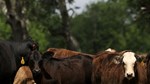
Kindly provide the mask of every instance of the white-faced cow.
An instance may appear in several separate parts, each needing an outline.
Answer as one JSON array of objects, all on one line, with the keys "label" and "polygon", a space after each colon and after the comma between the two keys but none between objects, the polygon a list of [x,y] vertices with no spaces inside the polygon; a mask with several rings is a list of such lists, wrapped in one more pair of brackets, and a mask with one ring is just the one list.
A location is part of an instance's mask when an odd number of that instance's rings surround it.
[{"label": "white-faced cow", "polygon": [[125,52],[122,56],[122,62],[124,63],[125,75],[126,78],[131,79],[133,77],[135,77],[134,67],[137,60],[135,56],[135,53],[131,52]]},{"label": "white-faced cow", "polygon": [[93,71],[92,78],[93,84],[146,84],[147,82],[146,71],[145,66],[143,66],[140,59],[135,53],[130,51],[116,52],[112,52],[104,51],[104,52],[99,54],[99,55],[94,58],[93,63]]}]

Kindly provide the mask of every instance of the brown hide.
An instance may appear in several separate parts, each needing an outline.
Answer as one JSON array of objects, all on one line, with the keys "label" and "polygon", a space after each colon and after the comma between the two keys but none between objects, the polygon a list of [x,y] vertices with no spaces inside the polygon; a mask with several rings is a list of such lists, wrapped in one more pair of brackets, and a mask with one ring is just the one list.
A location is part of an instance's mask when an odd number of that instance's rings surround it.
[{"label": "brown hide", "polygon": [[147,84],[146,70],[146,66],[141,63],[137,62],[135,68],[135,75],[136,77],[130,80],[128,80],[125,78],[124,77],[124,70],[123,63],[115,64],[113,60],[114,60],[114,57],[119,55],[123,53],[121,52],[122,53],[114,52],[108,52],[104,51],[106,52],[102,52],[93,59],[93,67],[92,80],[93,84]]},{"label": "brown hide", "polygon": [[[42,78],[42,83],[45,84],[45,83],[50,84],[91,84],[92,62],[92,58],[87,56],[82,56],[78,55],[78,56],[69,57],[64,59],[59,59],[53,58],[47,59],[43,59],[43,67],[42,71],[44,75],[43,80]],[[49,82],[51,83],[48,83]]]},{"label": "brown hide", "polygon": [[147,74],[148,84],[150,84],[150,52],[149,52],[146,57],[146,62],[147,70]]},{"label": "brown hide", "polygon": [[35,84],[35,83],[33,79],[32,73],[29,67],[27,66],[24,66],[20,67],[16,74],[16,76],[15,76],[13,84]]},{"label": "brown hide", "polygon": [[[121,81],[119,80],[123,80],[124,75],[123,71],[123,67],[122,67],[119,65],[114,64],[113,61],[113,57],[119,54],[114,52],[109,52],[103,51],[105,52],[98,53],[100,54],[96,56],[93,60],[93,67],[92,80],[93,84],[117,84],[118,81],[118,84],[121,84]],[[121,76],[119,76],[120,74],[118,73],[122,73]]]},{"label": "brown hide", "polygon": [[143,60],[142,62],[138,63],[140,62],[137,62],[137,67],[136,67],[138,75],[138,82],[139,80],[138,84],[150,84],[148,83],[147,82],[147,68],[145,63],[143,63]]},{"label": "brown hide", "polygon": [[70,50],[59,48],[49,48],[48,47],[47,52],[53,52],[54,53],[53,57],[55,58],[59,58],[60,59],[70,57],[76,55],[87,55],[91,57],[95,56],[93,55],[84,53]]}]

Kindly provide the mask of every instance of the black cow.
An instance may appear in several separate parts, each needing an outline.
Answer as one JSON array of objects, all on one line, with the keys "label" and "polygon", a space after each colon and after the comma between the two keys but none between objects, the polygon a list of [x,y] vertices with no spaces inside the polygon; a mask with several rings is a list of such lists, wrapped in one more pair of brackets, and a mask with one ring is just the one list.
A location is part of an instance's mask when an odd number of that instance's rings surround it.
[{"label": "black cow", "polygon": [[31,70],[33,74],[33,77],[35,81],[37,84],[41,84],[41,79],[42,75],[41,70],[39,66],[43,65],[42,64],[42,57],[41,53],[37,50],[32,51],[29,55],[29,63],[28,63]]},{"label": "black cow", "polygon": [[54,53],[47,52],[43,54],[42,59],[42,66],[41,66],[43,78],[42,76],[42,82],[40,83],[45,84],[91,84],[91,80],[92,66],[92,60],[93,58],[89,56],[82,55],[78,55],[62,59],[53,58],[53,55]]},{"label": "black cow", "polygon": [[7,41],[0,41],[0,83],[5,84],[12,84],[13,82],[14,77],[17,71],[22,64],[21,63],[21,59],[24,63],[24,65],[27,65],[28,62],[27,62],[29,58],[28,57],[29,52],[31,52],[33,50],[38,49],[38,47],[37,43],[33,42],[35,41],[30,40],[26,40],[26,41],[19,42]]}]

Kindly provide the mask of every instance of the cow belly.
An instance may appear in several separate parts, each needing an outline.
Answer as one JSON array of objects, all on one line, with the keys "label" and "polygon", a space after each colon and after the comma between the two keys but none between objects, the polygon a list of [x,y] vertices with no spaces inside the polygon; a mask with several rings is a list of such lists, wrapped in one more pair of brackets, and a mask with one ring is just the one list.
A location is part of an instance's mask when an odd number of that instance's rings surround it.
[{"label": "cow belly", "polygon": [[85,84],[85,75],[84,70],[82,66],[82,65],[74,63],[75,64],[70,65],[72,66],[73,66],[73,67],[61,65],[58,70],[58,68],[55,68],[53,67],[54,70],[48,69],[46,70],[50,76],[53,78],[51,79],[56,79],[59,83],[60,84]]},{"label": "cow belly", "polygon": [[66,73],[62,74],[61,79],[62,84],[85,84],[85,75],[81,75],[84,73],[80,73],[84,71],[79,70],[75,70],[78,72],[74,72],[74,71],[70,73],[68,73],[64,74]]}]

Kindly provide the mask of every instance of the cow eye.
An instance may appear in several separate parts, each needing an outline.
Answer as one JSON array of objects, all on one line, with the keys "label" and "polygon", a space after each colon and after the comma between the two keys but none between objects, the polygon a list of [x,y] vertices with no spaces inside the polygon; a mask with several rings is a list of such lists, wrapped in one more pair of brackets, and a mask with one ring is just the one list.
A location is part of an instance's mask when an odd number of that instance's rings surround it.
[{"label": "cow eye", "polygon": [[126,67],[126,64],[124,64],[124,67]]},{"label": "cow eye", "polygon": [[134,63],[133,66],[136,67],[136,63]]},{"label": "cow eye", "polygon": [[123,64],[124,65],[125,65],[124,61]]},{"label": "cow eye", "polygon": [[127,65],[123,62],[123,66],[126,68]]},{"label": "cow eye", "polygon": [[42,64],[42,60],[41,62],[40,60],[38,64],[41,66]]}]

